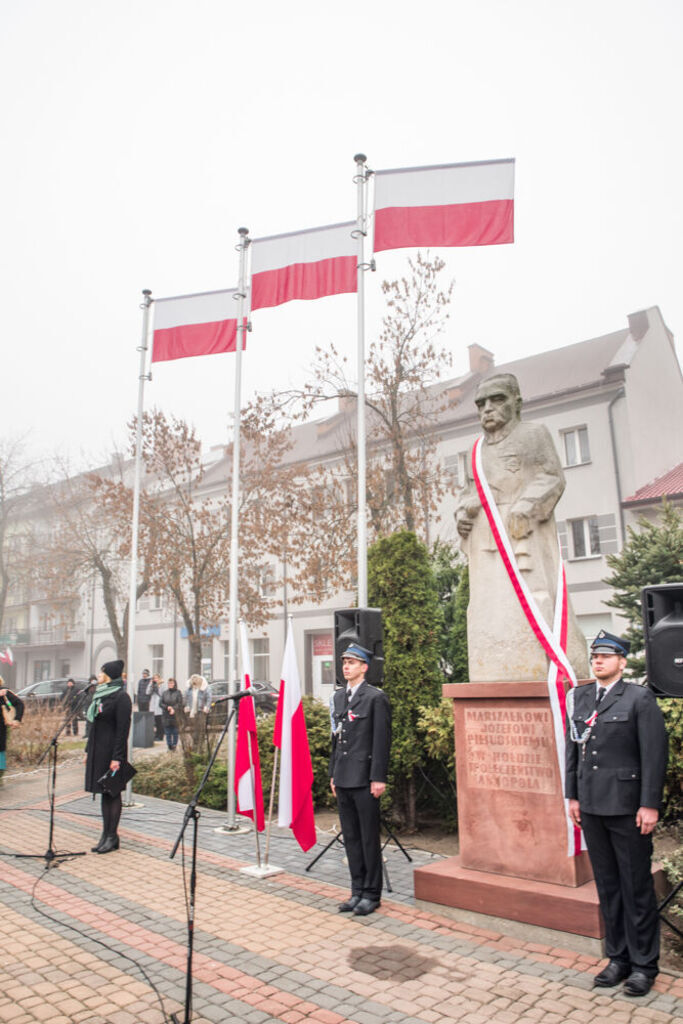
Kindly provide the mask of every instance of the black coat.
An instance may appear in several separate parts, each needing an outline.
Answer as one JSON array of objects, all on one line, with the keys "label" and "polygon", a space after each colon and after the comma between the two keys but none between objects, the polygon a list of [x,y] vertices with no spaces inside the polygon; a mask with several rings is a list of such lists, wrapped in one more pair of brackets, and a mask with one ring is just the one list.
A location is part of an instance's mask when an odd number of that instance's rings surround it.
[{"label": "black coat", "polygon": [[[174,689],[167,688],[161,695],[161,705],[164,727],[174,726],[179,729],[181,719],[183,715],[184,701],[184,697],[177,687]],[[168,710],[172,706],[174,713],[170,714]]]},{"label": "black coat", "polygon": [[89,792],[102,792],[101,785],[96,781],[106,773],[112,760],[123,762],[127,761],[127,744],[131,718],[131,701],[121,681],[121,689],[102,700],[102,710],[93,720],[86,747],[87,756],[84,789]]},{"label": "black coat", "polygon": [[346,688],[341,688],[334,693],[334,728],[330,766],[330,776],[337,787],[355,788],[369,785],[371,781],[386,782],[391,741],[391,708],[387,695],[381,690],[363,681],[346,709]]},{"label": "black coat", "polygon": [[[635,814],[640,807],[659,808],[667,764],[668,740],[663,717],[652,692],[647,688],[619,680],[600,703],[596,721],[584,745],[573,742],[567,729],[565,797],[579,800],[581,810],[594,815],[614,815]],[[592,684],[575,688],[573,716],[575,728],[580,736],[586,729],[585,723],[595,708],[596,686]]]},{"label": "black coat", "polygon": [[[7,692],[7,697],[15,709],[15,720],[20,721],[23,716],[24,710],[24,702],[14,693],[8,689]],[[4,717],[0,711],[0,752],[4,752],[6,749],[7,734],[8,730],[4,721]],[[4,698],[0,698],[0,702],[4,703]]]}]

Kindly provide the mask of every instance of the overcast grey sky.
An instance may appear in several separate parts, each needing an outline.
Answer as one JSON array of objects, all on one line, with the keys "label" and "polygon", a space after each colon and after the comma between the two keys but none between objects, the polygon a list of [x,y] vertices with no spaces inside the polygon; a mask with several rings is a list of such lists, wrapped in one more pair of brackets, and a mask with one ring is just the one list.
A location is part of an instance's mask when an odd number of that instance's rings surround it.
[{"label": "overcast grey sky", "polygon": [[[136,409],[141,289],[150,288],[156,297],[235,286],[237,277],[236,230],[244,224],[255,237],[355,218],[354,153],[364,151],[372,168],[516,157],[516,244],[440,251],[457,281],[447,339],[458,374],[467,368],[467,344],[479,342],[504,361],[623,328],[628,312],[658,304],[680,350],[683,335],[681,137],[683,6],[679,0],[420,0],[369,0],[365,5],[197,0],[0,0],[0,73],[3,158],[0,164],[3,343],[3,432],[30,431],[34,450],[98,459],[124,437],[123,425]],[[255,313],[245,364],[245,394],[302,380],[316,343],[333,342],[354,358],[356,310],[353,295]],[[158,365],[147,401],[194,421],[207,444],[225,440],[234,387],[234,357],[223,355]],[[379,254],[377,273],[367,282],[369,331],[381,315],[380,281],[404,271],[407,251]]]}]

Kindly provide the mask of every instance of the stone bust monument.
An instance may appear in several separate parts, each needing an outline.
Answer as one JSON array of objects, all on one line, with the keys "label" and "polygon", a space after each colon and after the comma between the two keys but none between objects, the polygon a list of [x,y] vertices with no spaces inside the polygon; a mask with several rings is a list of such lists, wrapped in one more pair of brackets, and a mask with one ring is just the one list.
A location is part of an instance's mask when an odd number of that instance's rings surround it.
[{"label": "stone bust monument", "polygon": [[[483,381],[476,390],[475,400],[484,434],[480,444],[481,465],[520,572],[546,623],[552,628],[555,611],[559,561],[559,552],[554,510],[565,488],[564,474],[547,427],[520,420],[522,400],[516,377],[501,373]],[[469,681],[539,681],[547,679],[549,660],[527,619],[498,548],[473,479],[469,480],[459,499],[455,514],[456,524],[470,568],[470,599],[468,610]],[[578,678],[588,677],[586,643],[569,605],[568,614],[567,656]]]}]

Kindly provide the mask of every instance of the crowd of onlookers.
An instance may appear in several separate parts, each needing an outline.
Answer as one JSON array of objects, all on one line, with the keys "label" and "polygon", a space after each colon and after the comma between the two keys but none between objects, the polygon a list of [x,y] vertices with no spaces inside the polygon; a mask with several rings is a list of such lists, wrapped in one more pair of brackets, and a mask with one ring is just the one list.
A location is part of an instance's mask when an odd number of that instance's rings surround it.
[{"label": "crowd of onlookers", "polygon": [[175,751],[178,743],[180,723],[184,715],[195,721],[202,715],[210,711],[212,698],[211,689],[205,678],[197,674],[193,674],[188,681],[184,693],[180,691],[175,678],[169,677],[165,683],[159,674],[150,675],[149,669],[144,669],[138,682],[135,697],[135,703],[138,711],[153,712],[155,727],[154,740],[166,740],[168,751]]}]

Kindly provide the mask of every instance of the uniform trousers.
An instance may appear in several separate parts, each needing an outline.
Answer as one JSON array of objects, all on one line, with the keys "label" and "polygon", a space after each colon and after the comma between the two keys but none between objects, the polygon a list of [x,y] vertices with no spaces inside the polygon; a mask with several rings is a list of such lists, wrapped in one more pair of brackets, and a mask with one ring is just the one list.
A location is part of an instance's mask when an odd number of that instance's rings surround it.
[{"label": "uniform trousers", "polygon": [[352,895],[376,901],[380,901],[382,888],[382,862],[380,836],[380,800],[372,796],[369,785],[355,788],[336,787],[336,792],[342,833],[350,872]]},{"label": "uniform trousers", "polygon": [[606,930],[605,952],[610,959],[643,972],[652,978],[657,974],[659,949],[659,916],[651,871],[652,835],[642,835],[635,823],[635,815],[594,815],[581,810],[581,821],[594,874]]}]

